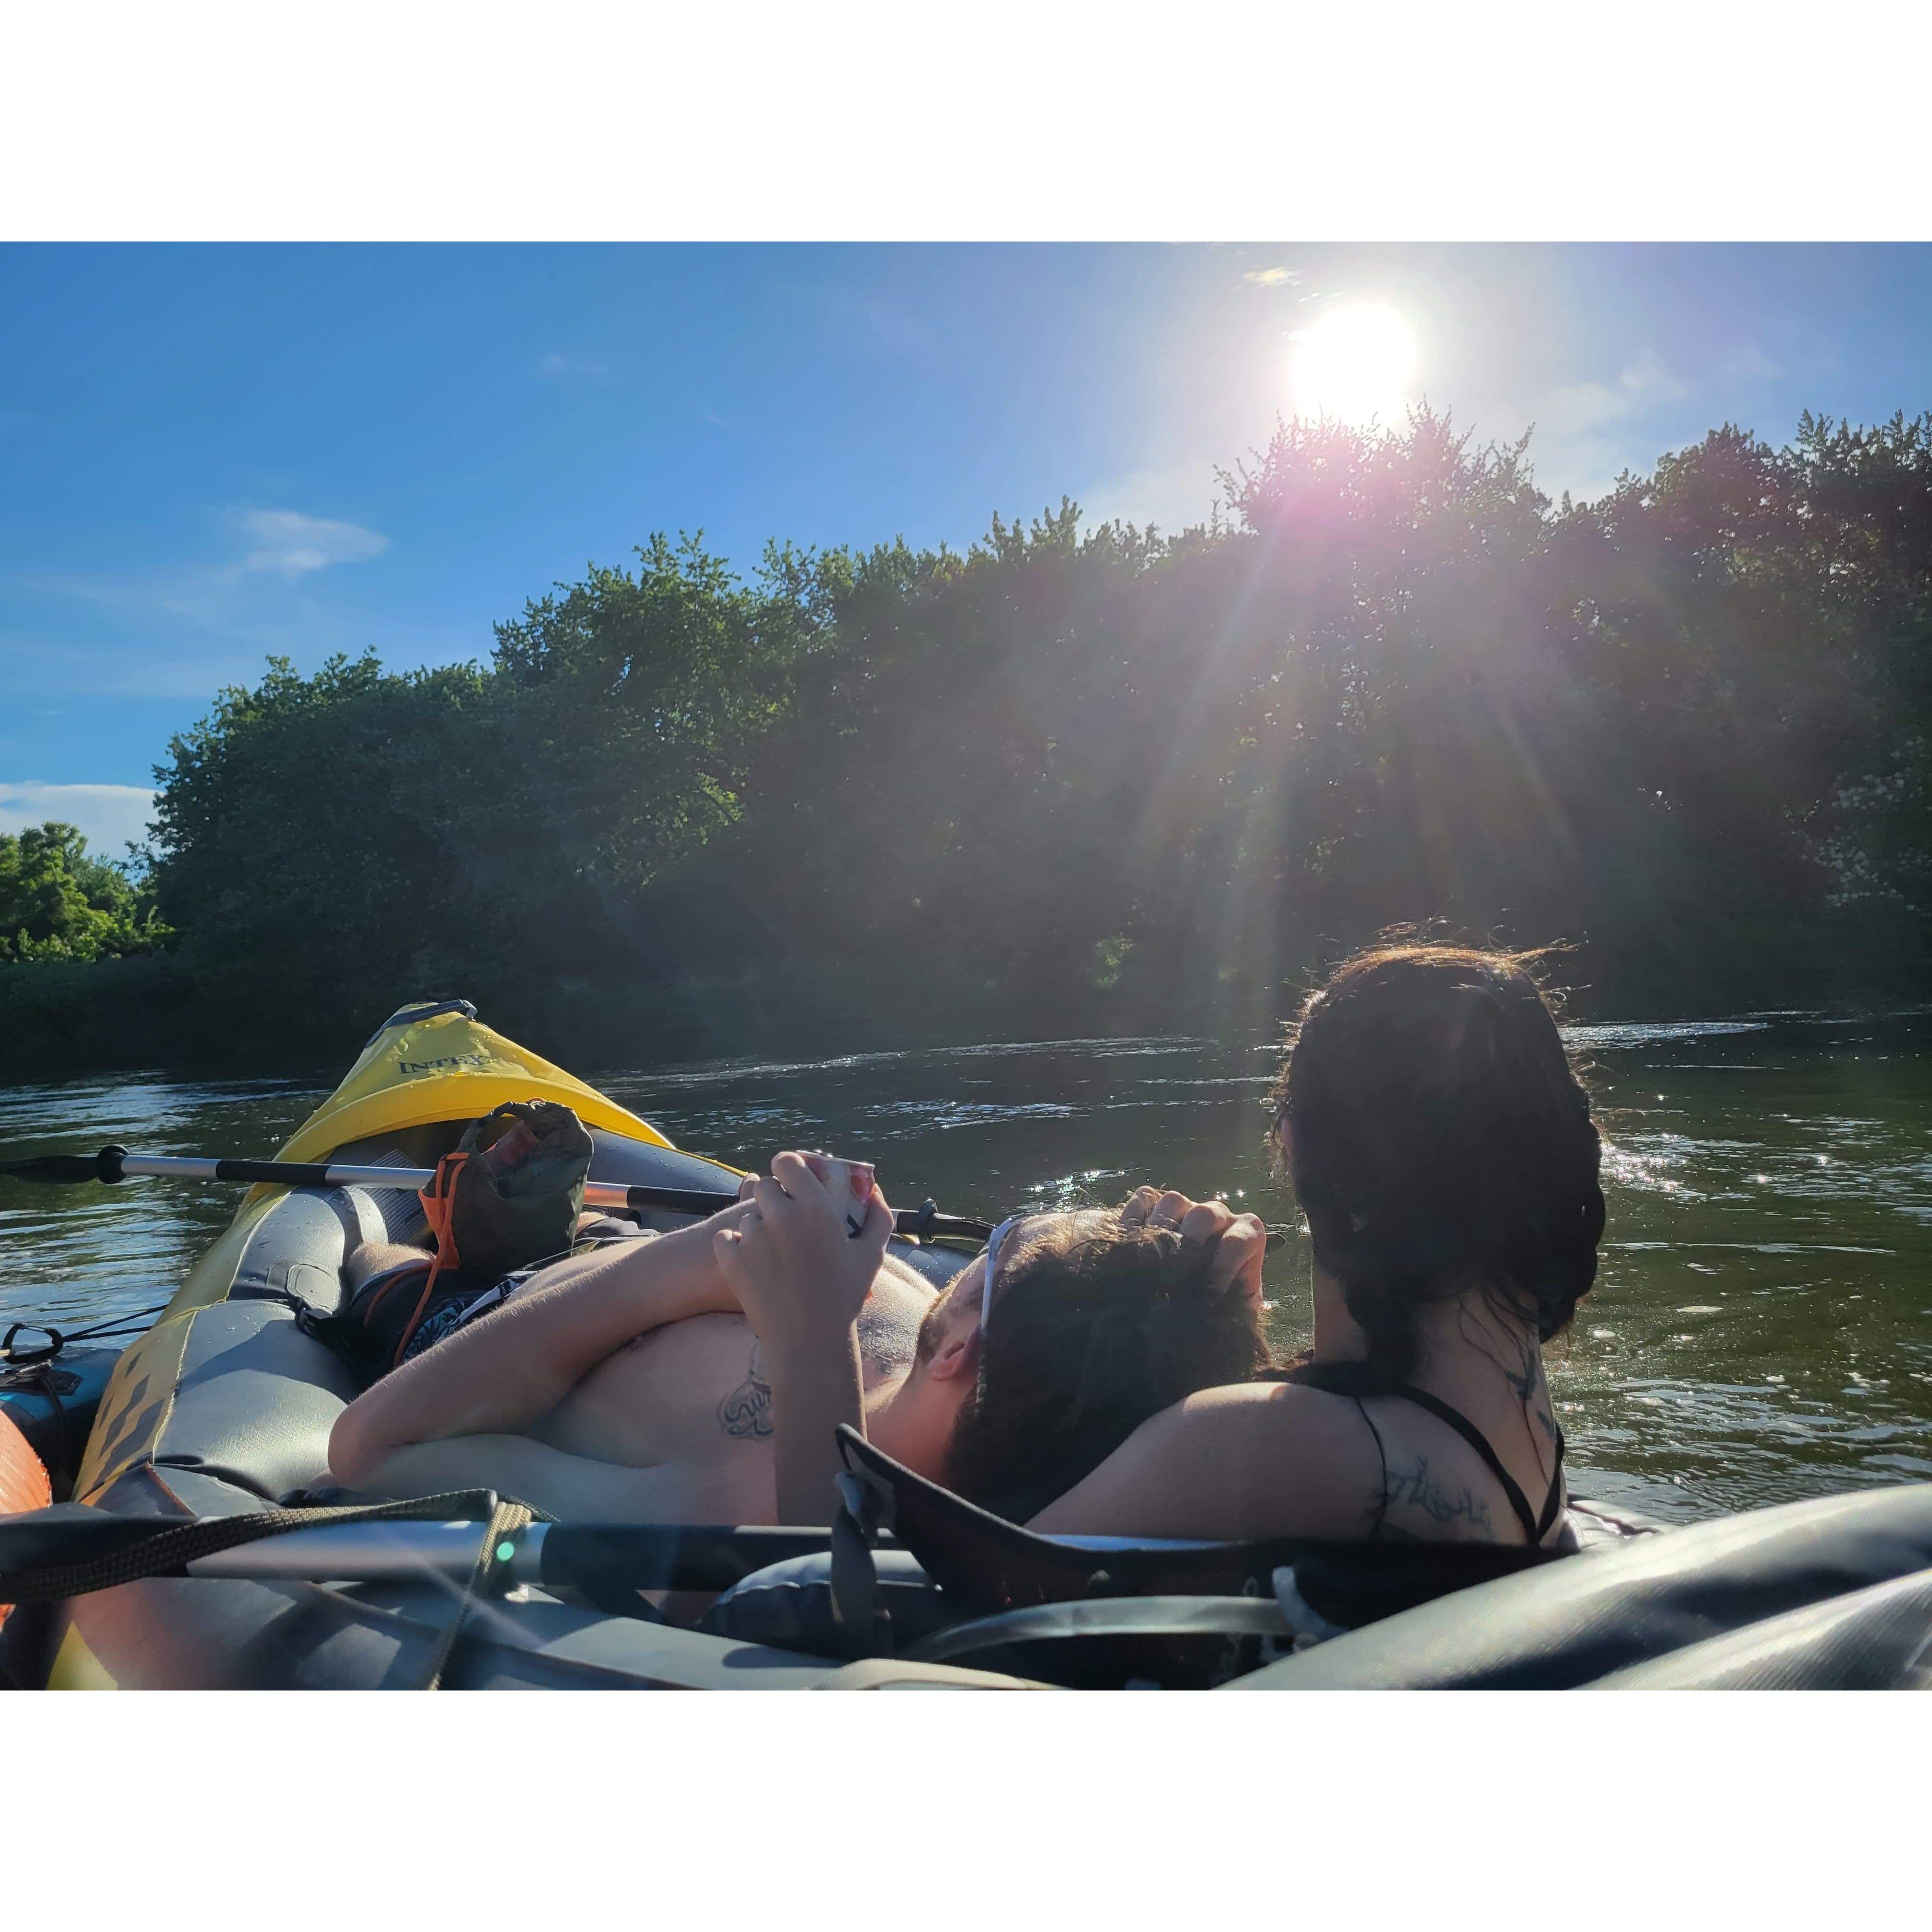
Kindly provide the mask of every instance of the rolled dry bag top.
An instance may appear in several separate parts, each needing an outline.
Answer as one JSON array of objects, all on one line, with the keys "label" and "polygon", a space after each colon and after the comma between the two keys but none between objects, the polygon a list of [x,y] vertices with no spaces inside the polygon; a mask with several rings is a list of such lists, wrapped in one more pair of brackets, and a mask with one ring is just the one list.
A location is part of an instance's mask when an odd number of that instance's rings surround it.
[{"label": "rolled dry bag top", "polygon": [[466,1130],[457,1152],[468,1154],[455,1178],[449,1224],[460,1266],[467,1273],[489,1280],[568,1250],[572,1244],[593,1149],[591,1137],[572,1108],[560,1102],[538,1100],[502,1105]]}]

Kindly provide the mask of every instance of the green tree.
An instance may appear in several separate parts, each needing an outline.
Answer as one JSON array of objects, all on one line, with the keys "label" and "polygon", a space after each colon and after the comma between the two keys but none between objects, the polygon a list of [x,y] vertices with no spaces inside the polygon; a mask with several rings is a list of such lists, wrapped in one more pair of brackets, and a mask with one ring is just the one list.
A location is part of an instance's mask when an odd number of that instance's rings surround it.
[{"label": "green tree", "polygon": [[747,747],[784,703],[784,675],[812,628],[809,569],[796,554],[775,550],[758,584],[747,589],[694,542],[676,550],[654,539],[636,573],[598,569],[500,628],[495,663],[392,674],[371,654],[334,658],[310,677],[276,658],[256,687],[224,691],[208,718],[175,740],[158,776],[156,890],[208,988],[218,1024],[334,1051],[403,998],[464,992],[542,1033],[560,982],[664,982],[666,956],[637,896],[651,880],[689,859],[734,814]]},{"label": "green tree", "polygon": [[88,855],[85,837],[72,824],[50,821],[14,834],[0,832],[0,961],[24,962],[57,960],[86,962],[157,951],[168,944],[173,934],[158,916],[145,880],[138,873]]}]

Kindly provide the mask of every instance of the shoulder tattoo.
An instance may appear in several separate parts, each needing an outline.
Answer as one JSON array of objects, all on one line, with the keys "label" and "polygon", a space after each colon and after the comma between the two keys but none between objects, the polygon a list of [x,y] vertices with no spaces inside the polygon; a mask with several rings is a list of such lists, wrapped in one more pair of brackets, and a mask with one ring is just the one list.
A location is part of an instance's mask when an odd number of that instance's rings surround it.
[{"label": "shoulder tattoo", "polygon": [[1389,1505],[1406,1504],[1419,1509],[1436,1523],[1444,1525],[1462,1520],[1486,1532],[1492,1528],[1489,1505],[1465,1486],[1453,1495],[1431,1475],[1428,1457],[1419,1456],[1406,1468],[1390,1467],[1386,1482]]}]

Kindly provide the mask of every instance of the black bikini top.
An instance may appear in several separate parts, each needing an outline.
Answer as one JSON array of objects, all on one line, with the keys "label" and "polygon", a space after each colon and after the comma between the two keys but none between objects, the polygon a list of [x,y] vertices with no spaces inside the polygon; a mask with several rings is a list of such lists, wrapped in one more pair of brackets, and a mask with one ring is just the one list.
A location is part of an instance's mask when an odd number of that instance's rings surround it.
[{"label": "black bikini top", "polygon": [[[1484,1462],[1496,1478],[1532,1545],[1540,1545],[1562,1514],[1563,1462],[1565,1444],[1560,1425],[1556,1428],[1556,1463],[1544,1507],[1539,1516],[1483,1433],[1461,1412],[1430,1392],[1406,1384],[1385,1382],[1364,1377],[1357,1364],[1306,1364],[1281,1372],[1278,1378],[1350,1396],[1359,1403],[1366,1396],[1396,1397],[1410,1401],[1437,1417],[1461,1436]],[[1386,1464],[1384,1461],[1384,1512],[1388,1504]]]}]

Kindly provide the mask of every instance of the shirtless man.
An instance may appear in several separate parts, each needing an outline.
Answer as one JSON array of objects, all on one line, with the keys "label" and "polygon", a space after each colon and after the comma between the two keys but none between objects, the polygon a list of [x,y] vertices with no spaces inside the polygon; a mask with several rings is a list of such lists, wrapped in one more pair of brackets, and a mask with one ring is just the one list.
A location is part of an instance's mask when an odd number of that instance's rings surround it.
[{"label": "shirtless man", "polygon": [[[1053,1418],[1090,1409],[1057,1436],[1053,1420],[1037,1432],[1038,1480],[1070,1486],[1149,1414],[1266,1355],[1259,1340],[1258,1294],[1233,1293],[1236,1244],[1185,1252],[1178,1230],[1124,1236],[1114,1214],[1031,1216],[1000,1270],[1000,1294],[984,1294],[985,1259],[971,1262],[943,1294],[886,1252],[892,1216],[876,1193],[860,1237],[848,1239],[842,1208],[797,1155],[785,1154],[733,1208],[672,1234],[614,1244],[548,1267],[504,1303],[378,1381],[337,1418],[328,1454],[334,1480],[352,1488],[404,1496],[487,1485],[566,1519],[676,1522],[822,1522],[830,1517],[837,1421],[854,1421],[887,1454],[937,1480],[948,1481],[964,1414],[975,1417],[982,1467],[998,1459],[1003,1392]],[[1082,1347],[1100,1310],[1158,1323],[1161,1342],[1096,1404]],[[982,1321],[991,1318],[996,1375],[983,1373]],[[808,1317],[804,1347],[789,1310]],[[1084,1273],[1061,1264],[1078,1248]]]},{"label": "shirtless man", "polygon": [[[670,1234],[608,1243],[546,1268],[486,1317],[469,1324],[375,1383],[338,1418],[328,1445],[332,1475],[349,1486],[404,1495],[484,1484],[560,1516],[606,1520],[766,1522],[778,1520],[772,1447],[772,1390],[764,1370],[759,1343],[717,1268],[715,1239],[745,1217],[742,1206]],[[868,1421],[888,1453],[914,1452],[937,1426],[952,1360],[915,1377],[914,1356],[921,1322],[937,1296],[934,1287],[874,1240],[864,1244],[874,1274],[857,1329]]]}]

